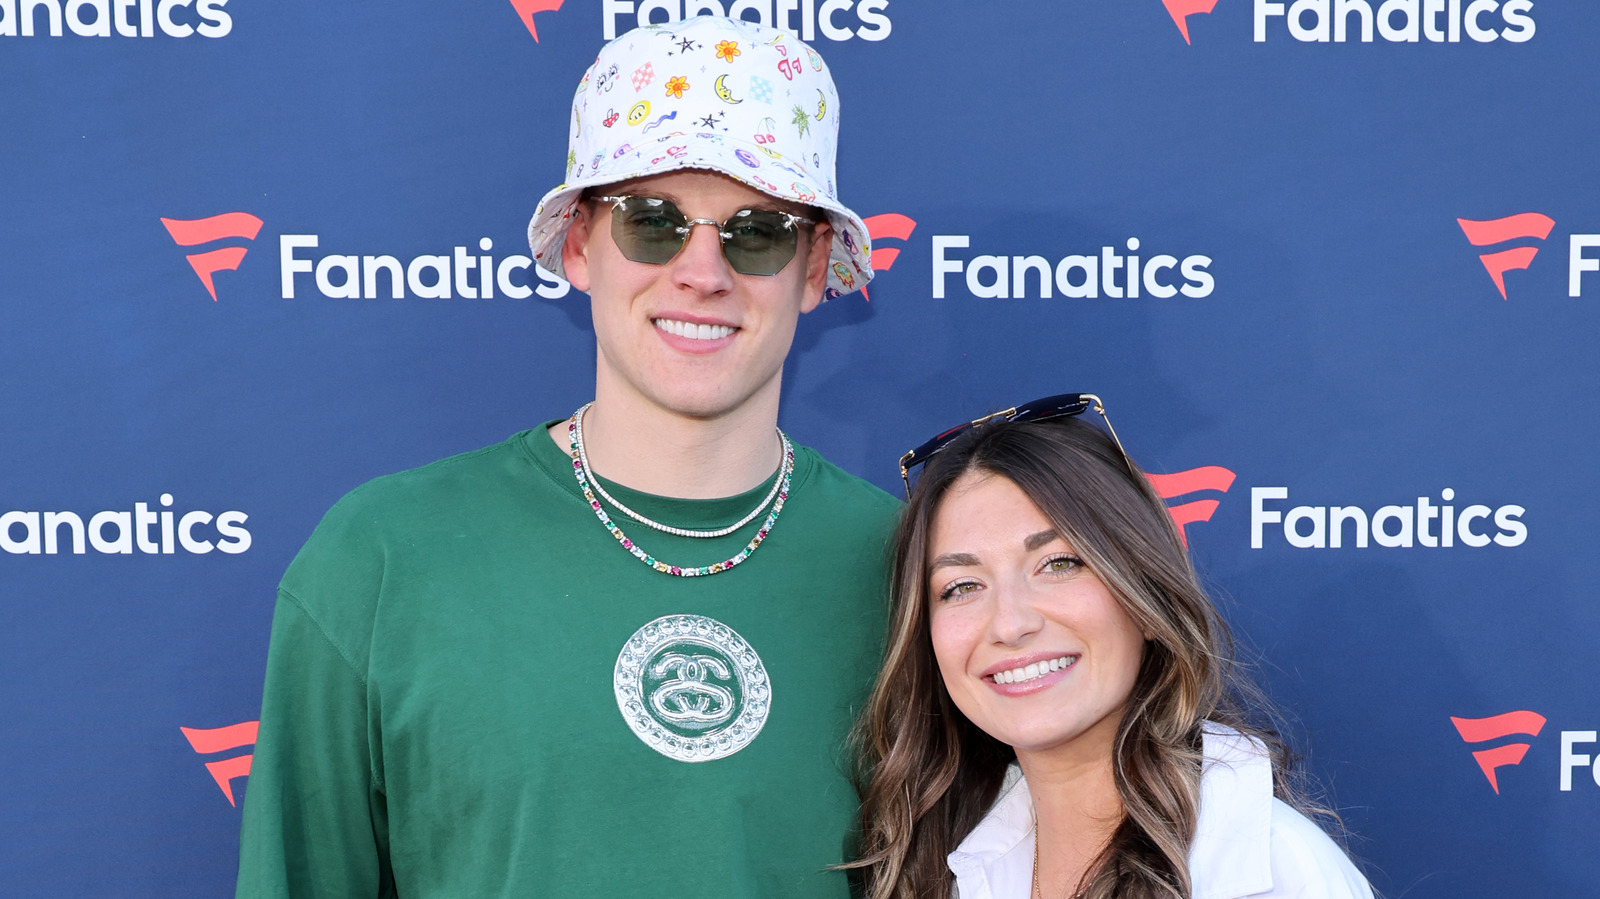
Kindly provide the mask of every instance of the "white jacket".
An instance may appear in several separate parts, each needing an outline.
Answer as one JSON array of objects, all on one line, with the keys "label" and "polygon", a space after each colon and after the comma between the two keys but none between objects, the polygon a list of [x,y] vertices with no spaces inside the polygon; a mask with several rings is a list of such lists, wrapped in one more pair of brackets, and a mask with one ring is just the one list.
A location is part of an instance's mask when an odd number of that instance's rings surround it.
[{"label": "white jacket", "polygon": [[[1209,723],[1205,726],[1199,816],[1196,835],[1189,857],[1194,899],[1290,899],[1373,899],[1370,886],[1337,845],[1318,826],[1273,795],[1271,763],[1263,745],[1231,729]],[[995,805],[947,860],[957,880],[956,899],[1024,899],[1031,894],[1034,844],[1034,819],[1031,795],[1018,767],[1011,767]]]}]

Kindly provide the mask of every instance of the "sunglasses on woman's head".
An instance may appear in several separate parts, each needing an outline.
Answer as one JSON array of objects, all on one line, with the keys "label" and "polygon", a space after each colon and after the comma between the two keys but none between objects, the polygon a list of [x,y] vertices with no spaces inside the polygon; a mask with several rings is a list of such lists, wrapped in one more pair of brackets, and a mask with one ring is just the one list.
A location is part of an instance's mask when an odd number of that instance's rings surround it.
[{"label": "sunglasses on woman's head", "polygon": [[774,210],[746,209],[737,212],[722,223],[703,218],[689,219],[669,200],[651,196],[628,195],[624,196],[597,196],[592,199],[611,204],[611,231],[613,239],[624,256],[634,262],[657,265],[668,263],[681,251],[695,225],[710,225],[717,229],[724,255],[735,272],[748,275],[771,276],[781,271],[796,255],[800,225],[813,225],[814,221],[801,216]]},{"label": "sunglasses on woman's head", "polygon": [[961,424],[941,433],[902,455],[899,466],[909,499],[911,492],[909,473],[912,469],[927,462],[931,457],[966,432],[994,421],[1019,422],[1030,422],[1077,415],[1091,408],[1101,417],[1130,474],[1134,469],[1105,411],[1099,396],[1091,394],[1062,394],[1035,400]]}]

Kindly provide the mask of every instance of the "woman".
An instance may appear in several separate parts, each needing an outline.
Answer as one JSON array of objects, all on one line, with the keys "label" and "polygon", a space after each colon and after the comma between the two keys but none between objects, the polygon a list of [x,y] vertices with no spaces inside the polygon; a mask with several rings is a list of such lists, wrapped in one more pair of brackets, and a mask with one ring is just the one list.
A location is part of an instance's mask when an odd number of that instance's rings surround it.
[{"label": "woman", "polygon": [[[1371,897],[1371,889],[1336,844],[1301,811],[1310,808],[1291,785],[1283,746],[1271,733],[1251,726],[1246,713],[1262,707],[1232,669],[1229,633],[1201,588],[1164,504],[1108,432],[1073,416],[1040,421],[984,421],[906,455],[929,458],[898,530],[893,608],[887,659],[861,723],[864,877],[870,899],[955,896],[965,899],[1160,897]],[[1067,395],[1055,416],[1101,407],[1093,396]]]}]

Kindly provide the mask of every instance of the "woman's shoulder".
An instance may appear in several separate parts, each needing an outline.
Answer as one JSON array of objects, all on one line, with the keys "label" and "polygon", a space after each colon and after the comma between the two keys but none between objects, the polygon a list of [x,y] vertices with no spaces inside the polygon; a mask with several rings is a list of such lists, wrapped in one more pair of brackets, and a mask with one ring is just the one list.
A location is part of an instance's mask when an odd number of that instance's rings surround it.
[{"label": "woman's shoulder", "polygon": [[1371,887],[1340,846],[1319,826],[1305,815],[1281,800],[1273,799],[1271,815],[1271,846],[1270,851],[1273,889],[1269,896],[1302,897],[1310,899],[1372,899]]},{"label": "woman's shoulder", "polygon": [[1372,899],[1369,885],[1336,842],[1308,817],[1273,795],[1272,763],[1266,748],[1259,740],[1222,725],[1205,722],[1199,822],[1190,860],[1195,899],[1237,899],[1241,897],[1323,899]]}]

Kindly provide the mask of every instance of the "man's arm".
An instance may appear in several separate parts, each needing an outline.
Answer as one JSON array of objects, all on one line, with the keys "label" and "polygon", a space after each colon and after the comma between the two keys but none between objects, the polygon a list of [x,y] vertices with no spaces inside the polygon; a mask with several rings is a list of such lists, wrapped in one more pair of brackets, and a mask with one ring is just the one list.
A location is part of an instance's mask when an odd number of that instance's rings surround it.
[{"label": "man's arm", "polygon": [[374,754],[368,689],[364,670],[358,669],[293,595],[280,589],[273,622],[259,732],[244,804],[237,899],[278,899],[309,896],[374,897],[394,895],[393,877],[388,860],[386,807]]}]

